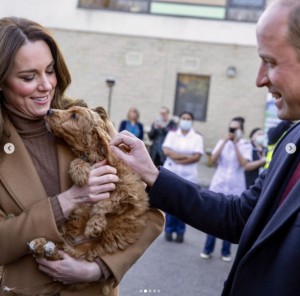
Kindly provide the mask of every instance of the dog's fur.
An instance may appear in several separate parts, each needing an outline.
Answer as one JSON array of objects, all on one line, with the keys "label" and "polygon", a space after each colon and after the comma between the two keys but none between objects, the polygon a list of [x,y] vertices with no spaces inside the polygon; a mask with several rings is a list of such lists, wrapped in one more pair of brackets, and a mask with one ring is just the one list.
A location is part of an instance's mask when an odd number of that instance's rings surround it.
[{"label": "dog's fur", "polygon": [[[116,168],[119,181],[116,185],[116,189],[112,192],[109,199],[104,200],[77,208],[60,229],[65,241],[64,245],[57,246],[73,257],[93,261],[104,254],[113,253],[119,250],[123,250],[138,239],[145,226],[145,213],[148,207],[148,200],[144,185],[135,173],[126,166],[111,153],[109,146],[110,137],[108,132],[112,133],[113,127],[104,109],[100,107],[94,110],[76,106],[66,110],[49,110],[45,118],[48,128],[54,135],[63,139],[72,150],[76,157],[70,165],[70,176],[75,185],[83,186],[87,183],[91,166],[97,162],[106,159],[108,164]],[[43,238],[37,238],[28,244],[35,256],[46,257],[50,260],[62,259],[57,250],[46,246],[47,241]],[[49,286],[45,292],[39,290],[39,295],[49,295]],[[58,293],[56,281],[53,288],[53,293]]]}]

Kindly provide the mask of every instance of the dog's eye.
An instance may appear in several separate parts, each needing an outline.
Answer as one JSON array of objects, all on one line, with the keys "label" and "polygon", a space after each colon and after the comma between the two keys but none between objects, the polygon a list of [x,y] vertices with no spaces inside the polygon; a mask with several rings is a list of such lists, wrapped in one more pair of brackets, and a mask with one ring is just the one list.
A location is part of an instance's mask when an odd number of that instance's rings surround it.
[{"label": "dog's eye", "polygon": [[78,119],[78,115],[76,113],[72,113],[71,116],[71,118],[76,119]]}]

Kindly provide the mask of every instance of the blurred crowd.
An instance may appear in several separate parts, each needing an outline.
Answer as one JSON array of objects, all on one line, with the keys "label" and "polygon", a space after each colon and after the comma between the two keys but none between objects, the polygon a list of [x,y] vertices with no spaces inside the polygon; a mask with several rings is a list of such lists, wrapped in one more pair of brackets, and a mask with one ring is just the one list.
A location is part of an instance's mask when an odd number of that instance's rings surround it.
[{"label": "blurred crowd", "polygon": [[[253,185],[258,176],[263,170],[267,169],[272,158],[272,154],[276,144],[292,124],[290,121],[281,121],[277,126],[270,128],[266,135],[262,127],[257,127],[252,130],[247,138],[244,133],[245,119],[240,116],[236,116],[229,121],[227,129],[224,130],[224,137],[217,142],[210,155],[210,164],[214,165],[216,169],[209,186],[209,190],[225,194],[232,194],[239,195],[246,189]],[[150,130],[146,134],[144,131],[144,126],[140,121],[140,112],[135,108],[130,108],[127,114],[127,119],[120,123],[119,131],[126,130],[130,132],[142,140],[147,136],[151,143],[149,147],[149,152],[152,159],[156,166],[162,166],[183,178],[196,184],[200,183],[198,175],[198,163],[205,152],[203,135],[194,129],[193,125],[194,119],[194,114],[184,110],[178,117],[177,122],[171,118],[170,111],[166,106],[160,108],[158,117],[152,124]],[[168,242],[175,241],[183,244],[186,225],[176,217],[166,213],[165,238]],[[203,259],[208,259],[212,257],[216,241],[215,237],[208,235],[206,241],[200,256]],[[231,261],[231,245],[228,241],[223,241],[221,251],[221,259],[225,262]]]}]

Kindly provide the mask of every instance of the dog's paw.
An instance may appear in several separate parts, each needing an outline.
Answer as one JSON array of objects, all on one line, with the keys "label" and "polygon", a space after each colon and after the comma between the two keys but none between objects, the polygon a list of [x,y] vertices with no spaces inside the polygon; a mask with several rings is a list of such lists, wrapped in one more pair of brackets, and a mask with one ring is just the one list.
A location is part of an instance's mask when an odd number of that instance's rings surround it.
[{"label": "dog's paw", "polygon": [[29,243],[28,244],[29,250],[33,255],[34,256],[38,258],[43,257],[45,257],[44,248],[44,246],[47,242],[45,238],[38,238],[33,240]]},{"label": "dog's paw", "polygon": [[28,245],[29,248],[34,257],[41,258],[46,258],[50,260],[61,260],[62,256],[58,253],[58,249],[56,245],[52,241],[48,241],[44,238],[39,238],[32,240]]},{"label": "dog's paw", "polygon": [[89,176],[90,170],[90,164],[81,159],[74,159],[71,163],[69,172],[71,179],[73,182],[75,184],[81,187],[87,184]]}]

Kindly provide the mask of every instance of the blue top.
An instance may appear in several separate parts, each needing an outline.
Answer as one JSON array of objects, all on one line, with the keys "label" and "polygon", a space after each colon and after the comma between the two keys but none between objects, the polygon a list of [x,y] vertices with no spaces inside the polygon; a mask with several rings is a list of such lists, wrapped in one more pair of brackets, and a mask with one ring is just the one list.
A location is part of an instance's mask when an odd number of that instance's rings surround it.
[{"label": "blue top", "polygon": [[119,132],[126,130],[130,132],[138,138],[142,140],[143,140],[144,134],[143,124],[139,122],[138,122],[135,124],[133,126],[129,120],[123,120],[120,125],[119,130]]}]

